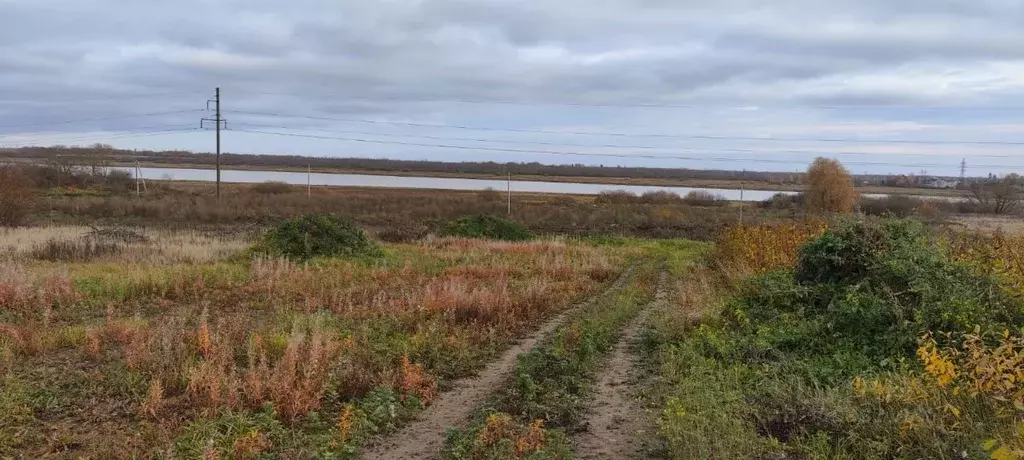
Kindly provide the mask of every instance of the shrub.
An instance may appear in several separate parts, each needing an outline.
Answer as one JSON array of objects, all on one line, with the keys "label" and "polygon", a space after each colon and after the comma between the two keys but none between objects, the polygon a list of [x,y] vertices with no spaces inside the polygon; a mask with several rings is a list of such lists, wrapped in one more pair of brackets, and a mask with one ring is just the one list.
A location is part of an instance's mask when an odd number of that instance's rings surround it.
[{"label": "shrub", "polygon": [[481,214],[479,215],[465,216],[449,222],[445,226],[442,232],[443,236],[492,239],[510,241],[523,241],[532,239],[534,235],[524,225],[497,216]]},{"label": "shrub", "polygon": [[481,201],[490,203],[503,201],[503,197],[502,193],[493,188],[489,187],[476,193]]},{"label": "shrub", "polygon": [[349,257],[372,256],[379,254],[379,249],[375,243],[369,239],[364,231],[350,222],[335,215],[327,214],[323,215],[312,215],[283,222],[276,228],[267,233],[255,249],[256,252],[302,260],[318,257]]},{"label": "shrub", "polygon": [[255,193],[266,195],[274,195],[291,193],[293,189],[292,185],[279,181],[267,181],[253,185],[250,190]]},{"label": "shrub", "polygon": [[804,197],[802,193],[793,194],[780,192],[775,194],[770,198],[759,203],[759,207],[767,209],[776,209],[783,210],[796,208],[803,205]]},{"label": "shrub", "polygon": [[713,259],[722,267],[732,271],[760,273],[781,268],[791,268],[795,266],[800,249],[807,241],[820,235],[827,227],[826,222],[809,220],[801,223],[747,226],[733,226],[721,233],[717,239]]},{"label": "shrub", "polygon": [[861,212],[868,215],[881,216],[908,217],[914,214],[916,208],[925,203],[925,201],[919,198],[903,195],[890,195],[877,198],[863,197],[858,202]]},{"label": "shrub", "polygon": [[815,371],[818,377],[842,378],[863,365],[912,356],[919,336],[928,331],[943,331],[962,334],[981,324],[986,332],[1010,328],[1024,320],[1019,304],[992,278],[946,256],[931,233],[920,223],[904,220],[889,220],[882,222],[845,222],[828,230],[802,248],[792,278],[786,273],[753,279],[732,307],[741,323],[756,325],[761,346],[822,360]]},{"label": "shrub", "polygon": [[36,197],[32,181],[25,175],[21,169],[13,166],[2,166],[0,170],[0,226],[15,226],[20,225],[33,207]]},{"label": "shrub", "polygon": [[661,205],[682,203],[683,199],[678,194],[665,191],[649,191],[644,193],[639,197],[638,202],[645,204],[657,204]]},{"label": "shrub", "polygon": [[610,190],[606,191],[602,191],[595,199],[595,203],[600,204],[631,204],[637,202],[638,198],[636,194],[625,190]]},{"label": "shrub", "polygon": [[721,195],[703,190],[696,190],[688,193],[682,200],[687,204],[693,206],[722,206],[727,204],[728,200]]},{"label": "shrub", "polygon": [[809,183],[805,203],[809,211],[823,213],[845,213],[850,211],[855,203],[857,194],[854,189],[852,179],[849,173],[838,160],[818,157],[810,166],[807,173]]}]

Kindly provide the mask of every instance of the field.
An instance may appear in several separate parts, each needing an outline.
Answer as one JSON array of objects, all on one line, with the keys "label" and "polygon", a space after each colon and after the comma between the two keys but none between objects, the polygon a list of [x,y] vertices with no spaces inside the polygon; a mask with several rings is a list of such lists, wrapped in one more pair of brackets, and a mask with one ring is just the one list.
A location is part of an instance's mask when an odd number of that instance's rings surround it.
[{"label": "field", "polygon": [[[81,228],[55,227],[7,231],[1,235],[7,248],[0,288],[0,355],[5,378],[0,400],[7,418],[0,428],[0,455],[30,457],[52,454],[105,458],[127,452],[189,456],[211,448],[225,450],[248,448],[310,457],[329,450],[343,452],[376,432],[385,431],[422,408],[453,380],[471,374],[517,337],[614,280],[634,253],[554,240],[518,243],[435,238],[414,244],[386,246],[382,257],[370,260],[319,260],[300,265],[283,259],[238,259],[245,242],[235,238],[166,231],[96,236]],[[348,428],[338,426],[339,417],[347,418]]]},{"label": "field", "polygon": [[[150,184],[150,192],[138,198],[134,196],[134,183],[129,191],[97,192],[90,188],[54,189],[38,203],[28,222],[37,225],[99,225],[194,228],[232,232],[263,229],[285,219],[312,213],[332,212],[344,214],[385,239],[414,239],[436,229],[451,219],[468,214],[493,214],[505,216],[507,212],[507,197],[499,191],[456,191],[322,187],[313,189],[311,197],[307,197],[305,188],[284,186],[271,190],[264,185],[225,184],[221,201],[211,195],[211,184],[174,182]],[[613,197],[534,194],[513,195],[511,218],[522,223],[538,233],[571,236],[679,237],[711,241],[719,231],[738,220],[739,208],[721,203],[710,206],[687,204],[678,197],[668,201],[644,201],[634,195],[632,201],[620,201]],[[743,214],[748,222],[758,222],[792,215],[790,210],[764,210],[748,205]]]},{"label": "field", "polygon": [[319,189],[312,197],[280,184],[227,187],[219,203],[196,184],[171,183],[138,198],[110,186],[43,190],[23,225],[0,230],[0,458],[364,458],[368,459],[773,458],[1020,458],[1024,452],[1024,235],[944,224],[944,219],[910,209],[908,218],[853,216],[807,217],[791,208],[749,207],[740,226],[733,206],[667,196],[519,197],[511,220],[502,219],[505,202],[491,193]]}]

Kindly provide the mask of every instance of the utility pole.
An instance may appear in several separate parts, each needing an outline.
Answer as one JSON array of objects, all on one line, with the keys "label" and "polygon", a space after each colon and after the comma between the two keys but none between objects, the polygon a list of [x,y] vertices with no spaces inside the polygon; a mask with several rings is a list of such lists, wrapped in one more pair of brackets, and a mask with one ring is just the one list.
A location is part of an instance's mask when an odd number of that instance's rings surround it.
[{"label": "utility pole", "polygon": [[141,196],[142,189],[148,193],[148,189],[145,182],[142,172],[141,166],[137,158],[135,161],[134,172],[136,185],[136,189],[137,197]]},{"label": "utility pole", "polygon": [[307,199],[311,198],[311,164],[307,164]]},{"label": "utility pole", "polygon": [[221,114],[220,93],[220,89],[218,86],[215,90],[216,112],[215,116],[216,124],[216,195],[219,200],[221,193],[220,188],[221,180],[221,165],[220,161],[221,149]]},{"label": "utility pole", "polygon": [[511,202],[512,204],[511,181],[511,174],[509,171],[507,182],[507,190],[508,194],[507,199],[508,208],[507,212],[510,217],[512,213],[512,207]]},{"label": "utility pole", "polygon": [[226,128],[226,120],[223,119],[221,113],[221,98],[220,87],[216,87],[214,100],[207,100],[207,109],[209,109],[210,102],[213,102],[215,106],[215,118],[211,119],[205,118],[201,119],[201,127],[203,127],[203,121],[211,121],[215,123],[216,139],[216,195],[219,200],[221,193],[221,133],[222,125]]},{"label": "utility pole", "polygon": [[739,225],[742,229],[743,225],[743,221],[744,199],[744,193],[745,185],[741,180],[740,200],[739,207]]}]

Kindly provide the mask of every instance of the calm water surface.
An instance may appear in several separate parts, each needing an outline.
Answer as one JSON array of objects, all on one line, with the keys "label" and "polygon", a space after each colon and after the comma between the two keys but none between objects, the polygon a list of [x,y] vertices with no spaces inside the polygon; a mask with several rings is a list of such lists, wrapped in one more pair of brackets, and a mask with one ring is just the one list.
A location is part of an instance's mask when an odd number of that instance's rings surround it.
[{"label": "calm water surface", "polygon": [[[323,173],[312,173],[309,178],[311,184],[318,186],[344,186],[451,190],[483,190],[489,188],[505,191],[507,186],[506,180],[427,177],[413,177],[377,175]],[[682,196],[692,191],[705,191],[720,195],[730,200],[737,201],[741,199],[741,191],[737,189],[703,188],[579,183],[512,180],[511,187],[513,192],[532,192],[595,195],[604,191],[624,190],[638,194],[650,191],[668,191]],[[306,185],[308,174],[300,172],[229,170],[222,170],[222,181],[233,183],[257,183],[269,181],[277,181],[298,185]],[[150,180],[168,180],[215,181],[216,175],[215,170],[175,168],[142,168],[143,178]],[[792,194],[796,192],[761,190],[744,190],[742,194],[743,201],[762,201],[777,193]],[[130,172],[132,168],[122,168]]]}]

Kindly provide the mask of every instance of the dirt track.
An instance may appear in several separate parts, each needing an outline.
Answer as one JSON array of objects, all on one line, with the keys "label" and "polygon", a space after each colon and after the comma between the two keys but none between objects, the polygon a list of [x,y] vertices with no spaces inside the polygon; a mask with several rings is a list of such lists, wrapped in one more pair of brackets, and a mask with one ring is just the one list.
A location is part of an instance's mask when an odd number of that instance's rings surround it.
[{"label": "dirt track", "polygon": [[637,340],[646,322],[647,315],[666,298],[667,272],[663,271],[655,298],[631,323],[623,332],[600,374],[596,387],[596,393],[586,425],[588,429],[574,438],[574,451],[576,459],[625,459],[642,458],[642,443],[644,432],[649,429],[649,421],[643,409],[634,396],[630,383],[636,378],[637,358],[630,349]]},{"label": "dirt track", "polygon": [[530,350],[541,340],[561,325],[575,312],[588,305],[596,299],[622,288],[631,276],[633,268],[629,268],[605,291],[565,311],[551,319],[527,337],[520,340],[476,376],[458,381],[452,390],[441,395],[439,399],[422,413],[419,418],[402,429],[376,444],[368,447],[362,456],[363,459],[396,460],[428,459],[438,457],[443,446],[446,429],[460,425],[468,419],[474,410],[485,402],[511,374],[518,355]]}]

